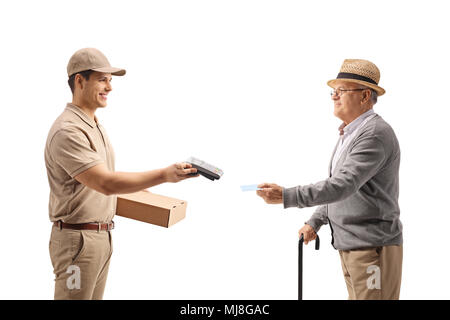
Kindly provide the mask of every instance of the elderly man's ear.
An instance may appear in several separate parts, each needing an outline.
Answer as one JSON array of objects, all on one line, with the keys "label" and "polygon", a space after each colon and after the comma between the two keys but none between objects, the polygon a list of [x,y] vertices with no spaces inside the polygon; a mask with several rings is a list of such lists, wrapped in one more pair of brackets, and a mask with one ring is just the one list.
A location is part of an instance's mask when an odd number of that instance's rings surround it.
[{"label": "elderly man's ear", "polygon": [[362,104],[364,104],[368,102],[371,98],[372,92],[368,89],[366,90],[364,90],[363,93]]}]

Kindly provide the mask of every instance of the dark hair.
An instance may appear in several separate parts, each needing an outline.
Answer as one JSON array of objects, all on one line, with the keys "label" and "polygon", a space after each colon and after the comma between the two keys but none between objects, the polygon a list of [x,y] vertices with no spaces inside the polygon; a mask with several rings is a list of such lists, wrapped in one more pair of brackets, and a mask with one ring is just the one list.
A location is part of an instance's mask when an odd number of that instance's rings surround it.
[{"label": "dark hair", "polygon": [[84,79],[88,81],[91,74],[92,73],[95,71],[91,70],[86,70],[74,74],[69,77],[68,82],[70,88],[72,92],[72,94],[74,93],[74,89],[75,89],[74,85],[75,77],[77,74],[80,74]]}]

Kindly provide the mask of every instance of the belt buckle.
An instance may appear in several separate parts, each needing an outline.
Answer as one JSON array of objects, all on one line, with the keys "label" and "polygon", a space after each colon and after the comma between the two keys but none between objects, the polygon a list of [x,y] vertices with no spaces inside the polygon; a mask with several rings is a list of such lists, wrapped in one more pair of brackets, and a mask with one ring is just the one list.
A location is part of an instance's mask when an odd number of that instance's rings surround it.
[{"label": "belt buckle", "polygon": [[111,223],[107,223],[107,231],[111,231],[114,227],[114,221],[109,222]]},{"label": "belt buckle", "polygon": [[99,221],[98,225],[98,229],[97,232],[99,233],[101,230],[101,224]]}]

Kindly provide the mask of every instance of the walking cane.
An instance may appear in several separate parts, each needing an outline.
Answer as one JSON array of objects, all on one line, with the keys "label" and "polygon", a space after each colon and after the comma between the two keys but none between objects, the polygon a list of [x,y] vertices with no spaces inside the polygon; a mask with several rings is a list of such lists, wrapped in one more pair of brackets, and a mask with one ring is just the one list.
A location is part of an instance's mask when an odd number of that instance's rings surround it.
[{"label": "walking cane", "polygon": [[[298,300],[302,300],[303,294],[302,295],[303,277],[303,248],[304,236],[302,233],[299,240],[298,251]],[[316,235],[315,244],[315,250],[319,250],[320,246],[320,240],[318,235]]]}]

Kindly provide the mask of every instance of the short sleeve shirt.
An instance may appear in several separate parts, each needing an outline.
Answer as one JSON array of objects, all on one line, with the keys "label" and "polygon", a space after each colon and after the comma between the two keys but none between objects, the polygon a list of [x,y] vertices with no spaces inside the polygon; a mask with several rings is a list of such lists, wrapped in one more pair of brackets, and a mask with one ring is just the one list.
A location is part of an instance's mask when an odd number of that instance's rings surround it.
[{"label": "short sleeve shirt", "polygon": [[116,210],[116,195],[107,196],[82,184],[75,179],[77,175],[98,164],[104,163],[110,171],[114,171],[114,151],[105,131],[96,118],[92,120],[76,105],[69,103],[63,112],[54,122],[48,135],[45,150],[45,161],[50,189],[49,208],[49,214],[51,222],[60,220],[64,222],[74,224],[95,222],[100,223],[111,222]]}]

